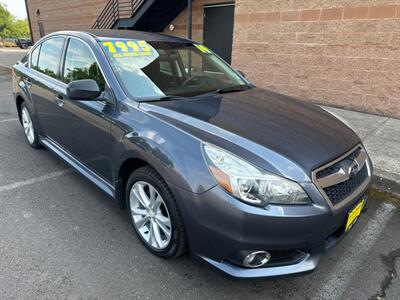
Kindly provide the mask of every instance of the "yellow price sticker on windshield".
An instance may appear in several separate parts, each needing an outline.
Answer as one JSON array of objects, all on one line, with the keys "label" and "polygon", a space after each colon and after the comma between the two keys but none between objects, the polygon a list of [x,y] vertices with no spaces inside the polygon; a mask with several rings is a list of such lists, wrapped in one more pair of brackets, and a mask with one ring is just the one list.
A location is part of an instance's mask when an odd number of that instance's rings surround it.
[{"label": "yellow price sticker on windshield", "polygon": [[143,40],[114,40],[110,41],[106,41],[102,42],[102,44],[104,51],[110,54],[115,58],[126,57],[134,57],[139,56],[137,57],[150,56],[156,56],[158,53],[152,53],[156,51],[145,41]]}]

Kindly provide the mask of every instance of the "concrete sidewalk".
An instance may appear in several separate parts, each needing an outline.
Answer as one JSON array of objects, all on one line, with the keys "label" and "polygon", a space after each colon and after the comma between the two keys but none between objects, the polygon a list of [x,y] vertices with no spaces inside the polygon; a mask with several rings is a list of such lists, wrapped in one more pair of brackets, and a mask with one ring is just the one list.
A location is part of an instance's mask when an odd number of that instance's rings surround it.
[{"label": "concrete sidewalk", "polygon": [[375,186],[390,192],[394,192],[400,194],[400,120],[380,116],[323,106],[323,108],[330,111],[343,119],[358,133],[364,144],[372,160],[374,167],[374,177],[373,182]]}]

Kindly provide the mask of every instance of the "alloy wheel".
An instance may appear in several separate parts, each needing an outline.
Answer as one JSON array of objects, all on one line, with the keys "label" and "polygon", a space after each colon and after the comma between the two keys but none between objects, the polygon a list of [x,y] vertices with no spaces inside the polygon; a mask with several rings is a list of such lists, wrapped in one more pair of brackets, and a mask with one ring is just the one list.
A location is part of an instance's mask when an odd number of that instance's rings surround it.
[{"label": "alloy wheel", "polygon": [[29,112],[26,107],[23,107],[21,113],[22,122],[26,137],[27,137],[29,143],[32,144],[33,144],[35,137],[34,129],[33,125]]},{"label": "alloy wheel", "polygon": [[133,223],[136,229],[142,238],[148,245],[157,250],[165,249],[170,243],[172,231],[170,216],[166,205],[161,195],[151,184],[144,181],[137,181],[132,187],[130,193],[130,206]]}]

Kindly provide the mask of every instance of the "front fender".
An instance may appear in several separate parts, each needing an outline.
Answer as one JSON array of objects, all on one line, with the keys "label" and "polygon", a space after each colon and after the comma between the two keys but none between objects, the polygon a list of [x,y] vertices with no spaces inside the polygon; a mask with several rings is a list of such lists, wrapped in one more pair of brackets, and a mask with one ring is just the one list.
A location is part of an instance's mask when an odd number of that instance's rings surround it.
[{"label": "front fender", "polygon": [[113,173],[114,181],[118,181],[119,172],[122,165],[127,159],[139,159],[145,162],[157,170],[167,183],[197,194],[203,193],[215,186],[217,183],[210,173],[204,160],[201,148],[201,141],[189,134],[171,125],[140,110],[134,106],[121,104],[125,106],[118,109],[118,115],[113,124],[111,131],[116,141],[112,150],[112,160],[115,167]]}]

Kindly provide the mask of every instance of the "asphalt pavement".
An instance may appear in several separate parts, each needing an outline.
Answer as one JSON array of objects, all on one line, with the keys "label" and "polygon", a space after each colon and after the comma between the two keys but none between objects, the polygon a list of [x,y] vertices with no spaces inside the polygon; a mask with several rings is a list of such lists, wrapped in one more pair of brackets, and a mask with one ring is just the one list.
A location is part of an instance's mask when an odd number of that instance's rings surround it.
[{"label": "asphalt pavement", "polygon": [[0,48],[0,66],[3,66],[10,67],[22,58],[28,51],[28,50],[16,48]]},{"label": "asphalt pavement", "polygon": [[230,279],[188,256],[169,261],[158,258],[148,253],[135,236],[126,212],[119,209],[113,201],[47,150],[33,150],[27,143],[17,117],[12,97],[10,80],[4,77],[0,83],[0,299],[130,299],[134,298],[153,299],[353,299],[400,299],[400,212],[398,201],[388,194],[374,192],[370,195],[369,208],[342,242],[321,259],[318,270],[304,276],[285,278],[241,281]]}]

